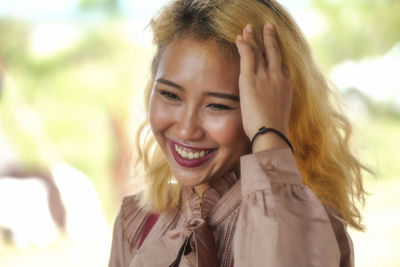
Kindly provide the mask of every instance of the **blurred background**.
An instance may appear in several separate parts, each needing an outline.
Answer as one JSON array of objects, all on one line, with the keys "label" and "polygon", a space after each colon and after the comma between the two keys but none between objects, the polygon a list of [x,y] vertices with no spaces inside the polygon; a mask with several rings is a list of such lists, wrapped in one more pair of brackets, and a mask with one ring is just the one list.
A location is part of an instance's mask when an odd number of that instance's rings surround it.
[{"label": "blurred background", "polygon": [[[0,4],[0,266],[8,267],[21,266],[75,266],[107,266],[112,226],[123,196],[130,193],[128,181],[129,163],[135,155],[131,147],[132,135],[144,113],[141,94],[147,80],[150,60],[154,50],[151,43],[151,35],[146,26],[150,19],[166,1],[160,0],[139,1],[135,0],[2,0]],[[325,73],[337,86],[346,111],[354,125],[354,149],[366,164],[376,171],[376,176],[367,175],[365,181],[369,195],[364,211],[366,232],[349,231],[355,244],[356,266],[400,266],[400,194],[396,191],[400,190],[400,90],[400,0],[281,0],[282,4],[291,12],[305,33],[312,47],[317,61]]]}]

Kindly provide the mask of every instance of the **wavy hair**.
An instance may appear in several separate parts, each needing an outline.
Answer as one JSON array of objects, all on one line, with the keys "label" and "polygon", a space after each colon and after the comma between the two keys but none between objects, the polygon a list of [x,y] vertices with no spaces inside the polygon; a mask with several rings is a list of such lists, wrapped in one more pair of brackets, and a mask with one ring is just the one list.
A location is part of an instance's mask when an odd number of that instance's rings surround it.
[{"label": "wavy hair", "polygon": [[[362,180],[363,171],[368,170],[351,151],[349,141],[352,131],[351,125],[340,109],[335,94],[315,63],[310,48],[301,31],[287,11],[275,0],[176,0],[168,3],[150,22],[157,50],[152,63],[150,79],[145,91],[145,104],[147,111],[155,76],[161,56],[165,47],[187,35],[200,41],[213,40],[223,49],[231,52],[234,57],[239,57],[235,43],[236,37],[249,22],[252,26],[259,49],[264,50],[262,32],[263,26],[267,21],[274,25],[282,56],[282,63],[287,69],[294,85],[292,108],[289,126],[289,136],[295,151],[295,158],[304,183],[309,186],[322,202],[337,209],[352,228],[362,230],[361,217],[358,207],[365,203],[365,192]],[[142,205],[153,212],[162,212],[178,206],[181,187],[175,182],[163,153],[152,135],[147,117],[137,132],[136,141],[138,156],[136,164],[145,172],[135,178]]]}]

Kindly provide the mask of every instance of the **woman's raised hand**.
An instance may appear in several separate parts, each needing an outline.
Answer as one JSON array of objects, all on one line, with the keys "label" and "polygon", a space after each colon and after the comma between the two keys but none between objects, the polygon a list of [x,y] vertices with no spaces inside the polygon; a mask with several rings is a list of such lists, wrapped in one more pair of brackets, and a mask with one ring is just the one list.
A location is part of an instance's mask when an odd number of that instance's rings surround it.
[{"label": "woman's raised hand", "polygon": [[[259,48],[256,43],[251,25],[247,25],[243,31],[243,35],[238,35],[236,42],[240,56],[240,67],[239,88],[241,112],[244,130],[250,140],[257,132],[260,127],[274,128],[288,137],[288,128],[290,116],[293,90],[293,87],[287,71],[282,65],[280,48],[276,39],[276,35],[272,24],[267,23],[263,29],[263,40],[265,48],[265,57]],[[286,143],[279,137],[273,133],[258,137],[253,147],[254,152],[262,150],[286,146]]]}]

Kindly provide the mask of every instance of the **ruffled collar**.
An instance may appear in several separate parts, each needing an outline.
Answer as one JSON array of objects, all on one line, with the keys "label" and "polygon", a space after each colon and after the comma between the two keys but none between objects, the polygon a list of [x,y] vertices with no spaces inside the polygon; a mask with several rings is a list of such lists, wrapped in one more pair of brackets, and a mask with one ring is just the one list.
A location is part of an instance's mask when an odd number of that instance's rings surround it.
[{"label": "ruffled collar", "polygon": [[[165,266],[165,263],[172,263],[168,266],[179,266],[214,267],[221,266],[221,259],[218,258],[218,252],[212,231],[228,216],[232,215],[241,202],[241,187],[238,181],[240,176],[238,169],[234,169],[222,177],[210,184],[210,188],[205,191],[203,195],[203,202],[191,186],[184,186],[182,189],[182,194],[180,210],[172,210],[162,213],[156,223],[129,265],[130,267],[159,266]],[[224,262],[231,262],[231,258],[227,257]],[[154,257],[154,251],[157,251],[157,257]],[[229,266],[225,264],[222,266]]]},{"label": "ruffled collar", "polygon": [[216,180],[211,183],[209,188],[203,193],[203,199],[196,193],[193,186],[187,186],[183,187],[182,196],[182,207],[185,214],[188,220],[197,219],[199,218],[207,220],[210,213],[224,194],[230,190],[235,183],[239,180],[240,176],[240,172],[238,168],[234,168],[225,175]]}]

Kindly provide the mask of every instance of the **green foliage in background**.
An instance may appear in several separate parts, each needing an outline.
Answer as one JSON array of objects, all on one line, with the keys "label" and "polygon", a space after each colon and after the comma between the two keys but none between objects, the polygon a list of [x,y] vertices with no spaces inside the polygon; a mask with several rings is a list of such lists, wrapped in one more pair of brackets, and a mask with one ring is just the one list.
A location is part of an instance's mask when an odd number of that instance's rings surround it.
[{"label": "green foliage in background", "polygon": [[89,12],[98,12],[102,13],[107,16],[115,16],[119,14],[120,14],[120,7],[119,0],[80,0],[78,7],[79,10],[84,13]]},{"label": "green foliage in background", "polygon": [[[63,160],[87,174],[93,181],[98,191],[110,221],[114,215],[109,212],[115,210],[113,198],[112,169],[116,151],[116,138],[112,129],[113,119],[126,116],[135,92],[133,85],[136,79],[135,75],[148,67],[144,62],[139,62],[147,52],[127,39],[121,32],[121,26],[119,20],[111,20],[85,30],[85,34],[71,46],[48,56],[40,57],[33,54],[30,48],[31,31],[27,23],[15,19],[3,18],[0,22],[0,57],[5,69],[4,77],[13,82],[5,81],[0,100],[0,124],[19,157],[23,165],[36,166],[48,166],[48,157],[59,156],[58,160]],[[43,136],[38,138],[26,126],[32,124],[31,118],[25,116],[20,122],[14,115],[27,107],[38,119],[43,126]]]},{"label": "green foliage in background", "polygon": [[4,17],[2,19],[0,16],[0,61],[12,66],[17,65],[26,64],[29,47],[28,48],[29,40],[30,26],[26,23],[22,21],[16,19]]},{"label": "green foliage in background", "polygon": [[358,60],[365,56],[377,56],[386,52],[397,43],[400,42],[400,1],[396,0],[311,0],[313,6],[324,15],[327,23],[327,27],[323,34],[313,41],[313,46],[316,51],[316,55],[326,69],[344,60],[349,59]]}]

